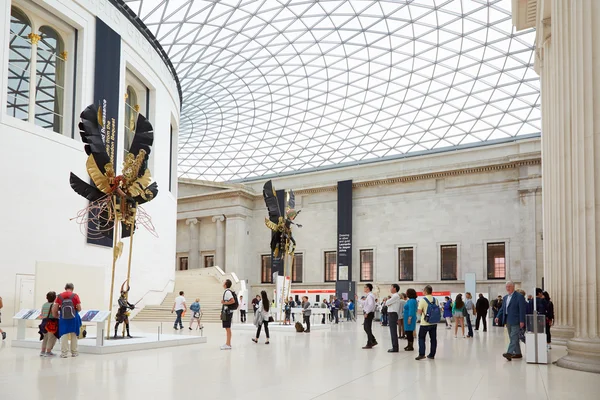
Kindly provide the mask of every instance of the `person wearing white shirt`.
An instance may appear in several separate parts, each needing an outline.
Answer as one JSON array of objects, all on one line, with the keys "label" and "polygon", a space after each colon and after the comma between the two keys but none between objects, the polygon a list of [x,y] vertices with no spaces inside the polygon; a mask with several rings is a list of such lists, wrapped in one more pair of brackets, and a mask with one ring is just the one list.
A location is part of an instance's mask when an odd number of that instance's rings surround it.
[{"label": "person wearing white shirt", "polygon": [[182,318],[183,313],[187,310],[186,301],[185,302],[184,292],[180,290],[179,295],[175,300],[171,313],[175,312],[177,316],[174,325],[174,329],[177,330],[179,324],[179,329],[183,329]]},{"label": "person wearing white shirt", "polygon": [[240,296],[239,301],[240,317],[240,321],[241,323],[245,323],[246,322],[247,304],[247,303],[243,296]]},{"label": "person wearing white shirt", "polygon": [[[376,306],[376,300],[374,295],[372,292],[373,287],[371,283],[367,283],[364,287],[364,291],[365,295],[359,301],[363,308],[364,318],[365,316],[364,325],[364,329],[367,335],[367,345],[362,348],[364,349],[370,349],[378,344],[372,332],[372,324],[374,317]],[[356,299],[358,300],[358,295],[355,295]]]},{"label": "person wearing white shirt", "polygon": [[400,289],[399,285],[393,284],[391,287],[391,297],[387,300],[386,304],[388,308],[387,312],[388,314],[388,320],[392,345],[392,348],[387,351],[390,353],[395,353],[399,351],[398,336],[398,322],[400,310],[400,298],[398,293]]}]

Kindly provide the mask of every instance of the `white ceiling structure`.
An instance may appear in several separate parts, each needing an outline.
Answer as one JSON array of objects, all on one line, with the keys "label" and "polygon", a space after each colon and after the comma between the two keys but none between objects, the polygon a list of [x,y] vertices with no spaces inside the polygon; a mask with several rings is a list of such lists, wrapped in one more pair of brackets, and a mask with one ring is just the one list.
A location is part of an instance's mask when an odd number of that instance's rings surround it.
[{"label": "white ceiling structure", "polygon": [[540,134],[540,82],[533,70],[534,30],[515,32],[512,26],[510,0],[329,0],[314,1],[292,0],[231,0],[215,1],[193,0],[125,0],[126,4],[139,16],[167,52],[180,78],[183,94],[183,105],[179,133],[179,173],[181,177],[218,181],[243,180],[381,160],[506,140]]}]

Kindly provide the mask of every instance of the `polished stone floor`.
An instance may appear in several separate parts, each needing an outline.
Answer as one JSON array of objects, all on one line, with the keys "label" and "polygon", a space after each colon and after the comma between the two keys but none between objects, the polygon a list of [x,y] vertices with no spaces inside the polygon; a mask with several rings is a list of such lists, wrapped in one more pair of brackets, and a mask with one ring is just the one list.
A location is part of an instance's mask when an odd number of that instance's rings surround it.
[{"label": "polished stone floor", "polygon": [[[600,376],[563,369],[553,365],[529,365],[524,360],[507,362],[500,356],[506,346],[502,329],[494,328],[487,333],[479,332],[473,340],[455,339],[453,333],[439,326],[439,346],[436,360],[414,361],[415,353],[388,354],[389,331],[377,325],[374,331],[380,345],[372,350],[360,350],[366,339],[359,323],[341,323],[329,331],[316,331],[310,334],[273,333],[270,345],[251,343],[251,332],[234,331],[233,351],[220,351],[219,347],[224,341],[224,332],[218,325],[206,325],[207,344],[99,356],[82,354],[78,358],[62,359],[39,358],[37,351],[11,347],[9,341],[15,330],[8,327],[9,340],[0,344],[0,400],[24,399],[31,400],[60,398],[118,400],[201,399],[230,400],[279,399],[283,400],[308,399],[332,400],[419,399],[461,400],[470,399],[600,399]],[[157,332],[156,323],[132,324],[132,331]],[[565,354],[564,347],[556,346],[551,352],[552,361]],[[196,334],[186,330],[178,334]]]}]

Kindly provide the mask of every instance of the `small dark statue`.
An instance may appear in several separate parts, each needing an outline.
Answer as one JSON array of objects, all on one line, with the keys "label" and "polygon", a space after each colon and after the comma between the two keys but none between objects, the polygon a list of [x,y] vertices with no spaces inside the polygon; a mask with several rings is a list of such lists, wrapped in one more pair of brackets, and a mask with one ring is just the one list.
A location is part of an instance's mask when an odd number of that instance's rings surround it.
[{"label": "small dark statue", "polygon": [[129,285],[125,291],[124,289],[124,285],[122,285],[121,290],[121,295],[118,301],[119,307],[116,316],[116,321],[114,329],[115,334],[114,339],[118,338],[118,328],[121,323],[125,323],[126,330],[128,339],[133,337],[130,335],[129,324],[129,310],[135,309],[135,305],[128,302],[127,295],[130,289]]},{"label": "small dark statue", "polygon": [[300,212],[295,210],[295,196],[293,191],[289,192],[288,206],[284,217],[281,213],[276,193],[272,185],[272,181],[267,181],[263,188],[263,194],[270,218],[265,218],[265,224],[272,231],[271,248],[274,257],[277,258],[285,254],[294,255],[296,243],[292,235],[292,224],[302,228],[302,226],[293,222]]}]

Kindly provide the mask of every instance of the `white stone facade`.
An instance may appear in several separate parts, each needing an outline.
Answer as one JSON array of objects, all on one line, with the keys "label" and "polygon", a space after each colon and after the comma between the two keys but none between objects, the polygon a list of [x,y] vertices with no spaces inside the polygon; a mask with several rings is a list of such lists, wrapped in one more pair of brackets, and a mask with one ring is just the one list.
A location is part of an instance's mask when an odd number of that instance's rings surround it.
[{"label": "white stone facade", "polygon": [[[487,280],[486,242],[504,242],[506,246],[506,278],[516,281],[529,291],[536,286],[540,286],[543,277],[540,140],[532,139],[512,143],[373,164],[273,178],[275,189],[295,190],[298,209],[302,210],[296,221],[304,226],[293,231],[298,245],[297,252],[304,255],[302,283],[293,286],[321,288],[334,287],[334,283],[324,283],[324,251],[335,251],[337,244],[337,180],[353,179],[353,279],[360,281],[359,249],[374,249],[373,282],[380,285],[398,282],[398,247],[414,247],[414,278],[412,282],[400,282],[403,288],[431,283],[438,290],[464,291],[463,277],[466,272],[476,272],[479,291],[487,292],[490,285],[494,294],[502,292],[505,280]],[[186,194],[179,198],[178,211],[177,246],[178,257],[193,259],[196,246],[200,255],[215,254],[219,241],[225,241],[224,269],[248,280],[254,292],[271,285],[261,284],[261,256],[269,253],[270,232],[264,225],[266,210],[262,196],[264,180],[232,185],[185,180],[180,180],[178,192]],[[458,281],[441,280],[440,245],[455,244],[458,248]],[[199,244],[190,235],[191,226],[186,223],[192,217],[199,221]],[[224,219],[224,229],[218,233],[216,218]]]}]

